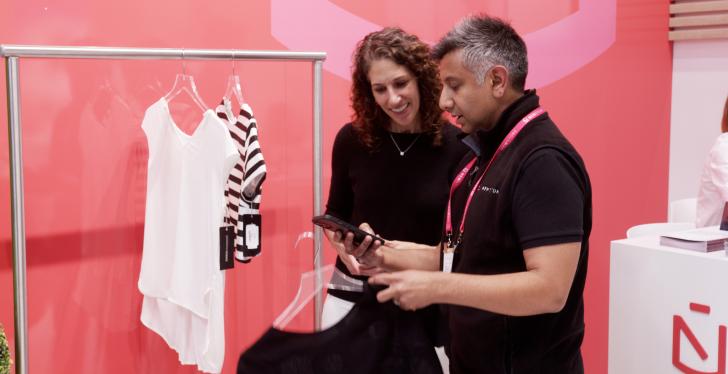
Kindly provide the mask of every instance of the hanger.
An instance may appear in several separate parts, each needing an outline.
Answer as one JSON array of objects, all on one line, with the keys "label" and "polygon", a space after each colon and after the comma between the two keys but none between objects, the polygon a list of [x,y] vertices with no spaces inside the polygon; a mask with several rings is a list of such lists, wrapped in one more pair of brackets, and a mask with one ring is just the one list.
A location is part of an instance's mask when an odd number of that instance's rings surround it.
[{"label": "hanger", "polygon": [[[285,328],[317,294],[321,293],[326,286],[334,271],[334,264],[329,264],[318,269],[318,271],[314,270],[306,272],[301,275],[298,290],[293,300],[280,315],[276,318],[272,324],[273,327],[279,330],[284,330]],[[296,249],[303,239],[313,239],[313,232],[308,231],[302,233],[298,236],[293,248]]]},{"label": "hanger", "polygon": [[[316,294],[321,293],[327,282],[332,276],[334,269],[334,264],[323,266],[318,272],[314,270],[302,274],[300,280],[298,291],[294,299],[283,312],[275,320],[271,325],[278,330],[283,330],[300,312],[314,297]],[[316,280],[317,276],[321,280],[317,288],[316,284]]]},{"label": "hanger", "polygon": [[[284,330],[286,326],[290,323],[313,298],[316,294],[321,293],[323,289],[332,275],[334,270],[334,265],[330,264],[321,268],[318,272],[314,270],[306,272],[301,275],[298,291],[294,299],[281,314],[276,318],[272,324],[273,327],[279,330]],[[319,285],[315,285],[317,276],[320,280]]]},{"label": "hanger", "polygon": [[224,97],[230,101],[232,101],[233,95],[237,100],[239,105],[243,105],[244,101],[241,88],[239,76],[236,74],[235,63],[235,55],[233,50],[231,53],[232,68],[232,72],[227,81],[227,86],[225,92]]},{"label": "hanger", "polygon": [[176,75],[175,81],[172,88],[164,97],[167,102],[171,101],[182,92],[186,92],[193,100],[203,112],[209,110],[197,91],[193,76],[186,74],[186,69],[184,51],[184,47],[182,50],[182,73]]}]

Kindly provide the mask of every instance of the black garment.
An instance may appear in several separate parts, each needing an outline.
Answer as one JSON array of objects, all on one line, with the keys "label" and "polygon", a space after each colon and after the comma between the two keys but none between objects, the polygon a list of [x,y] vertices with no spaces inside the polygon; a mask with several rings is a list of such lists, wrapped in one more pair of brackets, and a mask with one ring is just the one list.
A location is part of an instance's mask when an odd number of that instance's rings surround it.
[{"label": "black garment", "polygon": [[[450,182],[456,172],[455,168],[468,149],[456,138],[461,130],[449,124],[444,125],[442,131],[442,146],[433,146],[429,134],[391,133],[400,149],[404,150],[413,145],[402,157],[387,132],[373,150],[367,149],[360,141],[352,125],[347,123],[337,134],[332,151],[332,173],[330,190],[326,213],[358,225],[366,221],[379,236],[385,239],[409,241],[431,245],[439,243],[445,207],[448,199]],[[358,298],[359,294],[338,290],[329,290],[330,294],[352,302]],[[335,266],[345,274],[352,276],[343,263],[338,258]],[[367,277],[354,277],[362,280]]]},{"label": "black garment", "polygon": [[[523,317],[508,316],[460,306],[448,306],[450,337],[448,349],[451,373],[506,373],[510,374],[539,373],[570,374],[583,372],[580,348],[584,333],[583,306],[583,292],[587,268],[588,240],[591,229],[591,187],[583,161],[546,114],[531,121],[493,164],[474,195],[466,218],[462,243],[452,271],[471,274],[499,274],[526,271],[523,250],[540,246],[582,241],[580,259],[566,304],[560,312]],[[482,152],[478,170],[455,193],[453,199],[454,226],[458,228],[467,195],[501,141],[523,116],[539,106],[539,100],[534,91],[530,91],[506,109],[493,130],[473,133]],[[462,167],[472,156],[463,160]]]},{"label": "black garment", "polygon": [[360,299],[349,314],[337,324],[322,332],[307,334],[285,332],[271,328],[251,347],[240,356],[236,373],[273,374],[322,374],[331,373],[360,374],[379,373],[404,374],[408,373],[415,374],[443,373],[436,353],[425,337],[425,333],[417,314],[403,311],[390,302],[382,304],[376,301],[375,291],[366,286],[364,294],[360,293]]}]

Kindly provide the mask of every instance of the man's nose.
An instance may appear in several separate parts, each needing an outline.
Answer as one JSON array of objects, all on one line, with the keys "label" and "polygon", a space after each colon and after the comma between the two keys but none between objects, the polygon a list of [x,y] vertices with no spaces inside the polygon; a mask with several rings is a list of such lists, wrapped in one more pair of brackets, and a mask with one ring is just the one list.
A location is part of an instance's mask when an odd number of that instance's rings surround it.
[{"label": "man's nose", "polygon": [[450,95],[444,90],[441,93],[439,100],[439,104],[440,108],[446,111],[450,111],[452,109],[453,103],[453,102]]}]

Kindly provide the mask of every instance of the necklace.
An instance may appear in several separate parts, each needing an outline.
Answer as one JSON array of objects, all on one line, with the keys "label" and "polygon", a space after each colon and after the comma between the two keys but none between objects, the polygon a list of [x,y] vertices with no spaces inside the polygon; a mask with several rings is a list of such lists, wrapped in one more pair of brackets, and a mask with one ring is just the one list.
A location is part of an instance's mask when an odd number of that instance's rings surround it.
[{"label": "necklace", "polygon": [[402,150],[394,138],[391,132],[389,134],[390,138],[399,152],[400,156],[404,156],[406,152],[410,150],[422,134],[423,133],[418,134],[408,147],[407,145],[406,149]]}]

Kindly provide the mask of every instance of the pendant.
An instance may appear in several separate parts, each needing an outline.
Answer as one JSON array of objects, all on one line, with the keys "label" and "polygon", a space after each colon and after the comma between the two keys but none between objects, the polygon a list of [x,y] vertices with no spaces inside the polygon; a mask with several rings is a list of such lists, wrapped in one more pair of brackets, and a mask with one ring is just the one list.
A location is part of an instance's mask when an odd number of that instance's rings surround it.
[{"label": "pendant", "polygon": [[404,156],[405,152],[400,151],[400,156]]}]

